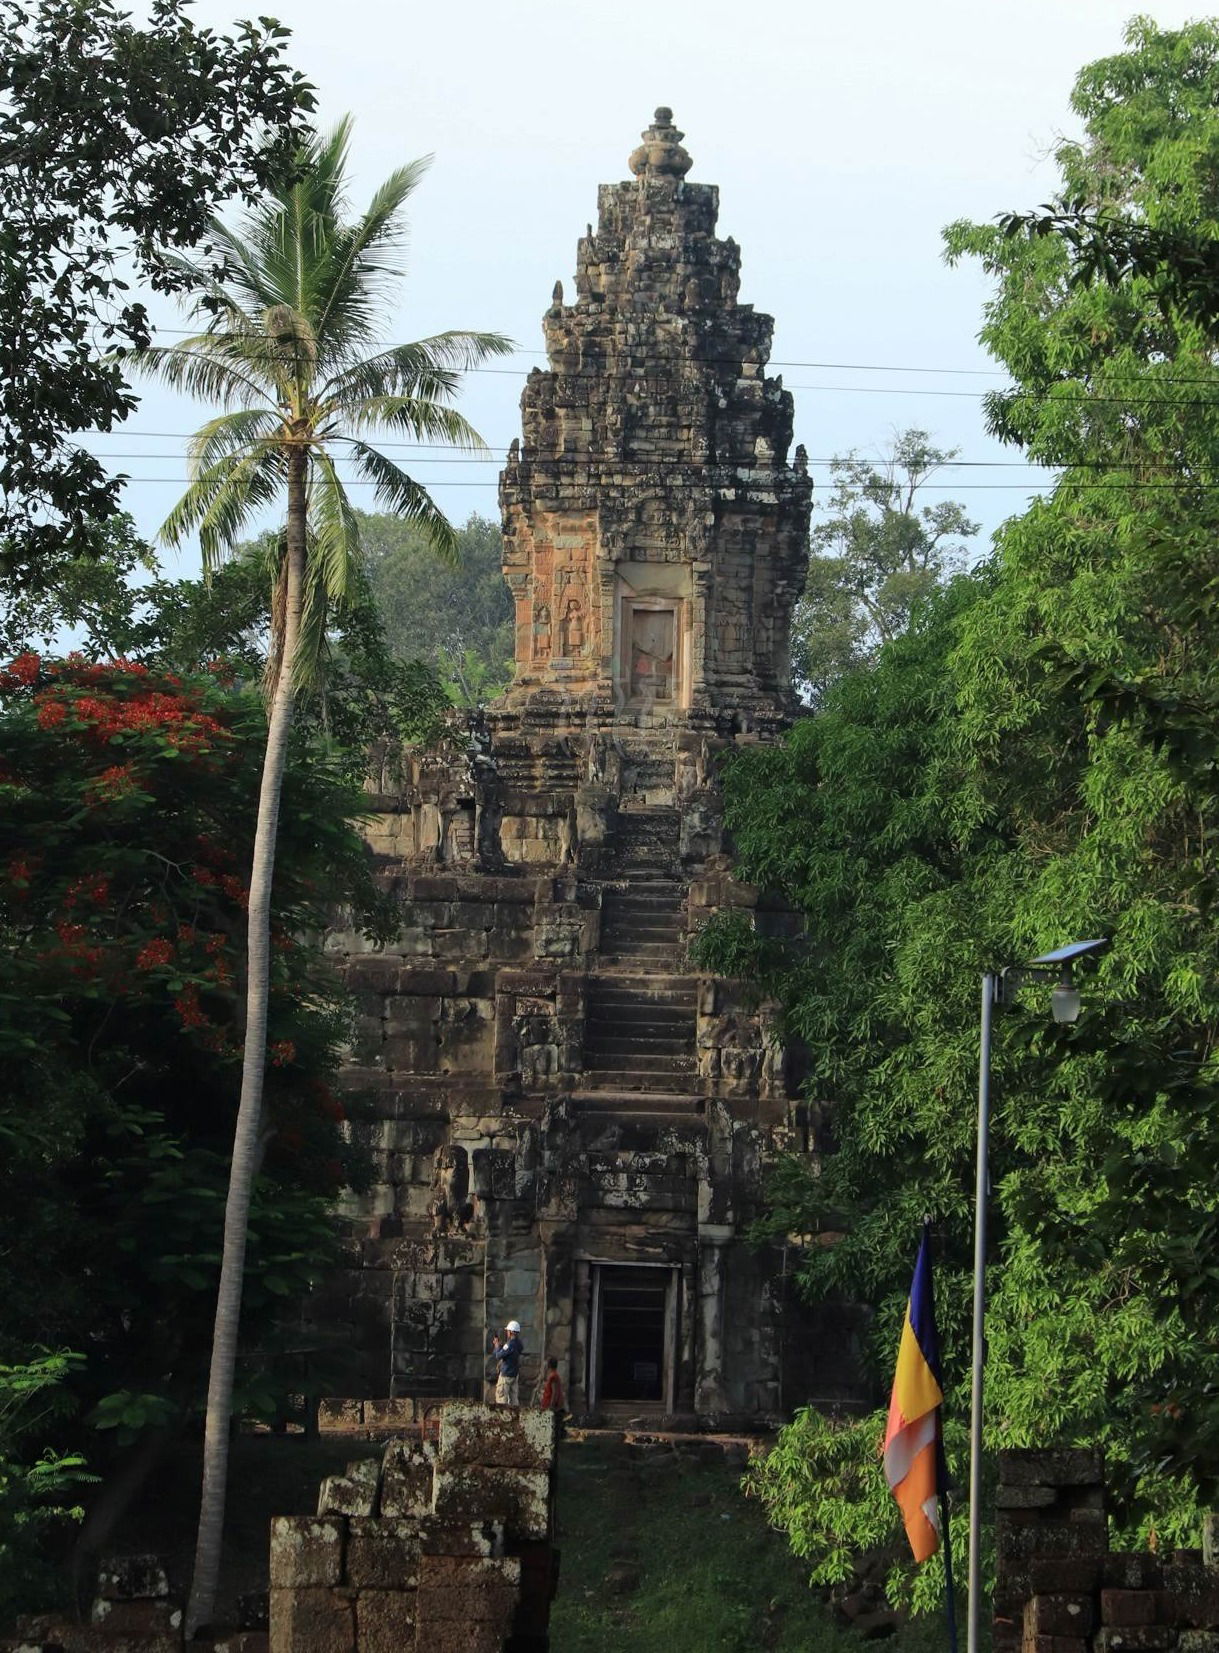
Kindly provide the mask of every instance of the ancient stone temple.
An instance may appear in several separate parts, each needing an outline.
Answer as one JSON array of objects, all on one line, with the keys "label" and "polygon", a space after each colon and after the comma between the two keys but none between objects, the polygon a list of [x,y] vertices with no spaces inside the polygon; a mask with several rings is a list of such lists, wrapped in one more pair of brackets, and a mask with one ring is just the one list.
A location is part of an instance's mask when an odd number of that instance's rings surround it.
[{"label": "ancient stone temple", "polygon": [[523,441],[513,443],[501,483],[505,573],[516,609],[516,677],[503,698],[447,749],[392,760],[378,780],[370,839],[403,916],[397,939],[378,951],[341,932],[329,939],[361,1004],[361,1032],[347,1079],[375,1116],[363,1125],[379,1169],[371,1194],[351,1202],[350,1267],[329,1294],[329,1314],[348,1320],[370,1394],[482,1394],[492,1330],[518,1318],[527,1351],[521,1392],[528,1397],[547,1355],[558,1358],[573,1411],[762,1420],[837,1385],[840,1351],[827,1348],[792,1388],[793,1333],[780,1256],[745,1243],[769,1160],[800,1137],[793,1065],[747,985],[711,979],[687,960],[687,942],[709,915],[728,908],[781,933],[793,920],[732,879],[720,814],[716,766],[735,745],[776,738],[791,712],[787,633],[806,564],[811,488],[802,449],[790,457],[792,398],[765,370],[773,322],[739,300],[739,249],[716,235],[717,188],[686,181],[692,160],[663,108],[630,158],[632,180],[600,188],[597,225],[579,242],[574,303],[558,284],[543,323],[550,368],[530,374],[522,399]]}]

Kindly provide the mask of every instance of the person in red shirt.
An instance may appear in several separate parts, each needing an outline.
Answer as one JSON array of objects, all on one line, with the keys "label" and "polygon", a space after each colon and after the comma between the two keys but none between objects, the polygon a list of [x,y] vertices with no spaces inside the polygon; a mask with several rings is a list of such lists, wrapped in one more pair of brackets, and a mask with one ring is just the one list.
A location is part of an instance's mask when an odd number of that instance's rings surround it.
[{"label": "person in red shirt", "polygon": [[565,1399],[562,1381],[559,1375],[557,1358],[550,1358],[547,1363],[547,1368],[544,1384],[539,1402],[540,1409],[554,1411],[557,1415],[557,1424],[561,1426],[565,1405]]}]

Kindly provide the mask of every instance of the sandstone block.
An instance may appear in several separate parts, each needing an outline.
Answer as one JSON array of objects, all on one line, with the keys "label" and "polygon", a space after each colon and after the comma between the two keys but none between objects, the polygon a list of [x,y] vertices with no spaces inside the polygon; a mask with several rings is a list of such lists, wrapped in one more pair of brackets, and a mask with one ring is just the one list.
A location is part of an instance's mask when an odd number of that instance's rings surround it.
[{"label": "sandstone block", "polygon": [[1024,1612],[1024,1638],[1047,1636],[1086,1637],[1093,1630],[1095,1611],[1091,1597],[1066,1594],[1040,1594],[1032,1597],[1026,1604]]},{"label": "sandstone block", "polygon": [[323,1480],[319,1494],[318,1515],[370,1516],[374,1512],[380,1480],[380,1461],[374,1457],[349,1463],[342,1476],[330,1476]]},{"label": "sandstone block", "polygon": [[489,1408],[472,1403],[453,1402],[445,1407],[441,1417],[440,1460],[445,1469],[462,1465],[511,1468],[522,1470],[548,1470],[554,1459],[555,1441],[555,1422],[553,1413],[534,1409]]},{"label": "sandstone block", "polygon": [[399,1591],[413,1590],[419,1583],[420,1544],[418,1523],[410,1520],[354,1517],[349,1521],[346,1563],[346,1582],[354,1589],[372,1588]]},{"label": "sandstone block", "polygon": [[501,1520],[509,1537],[537,1539],[547,1536],[549,1525],[550,1482],[548,1474],[503,1468],[462,1467],[446,1470],[438,1466],[435,1477],[434,1511],[438,1520],[468,1526],[478,1521]]},{"label": "sandstone block", "polygon": [[1100,1557],[1107,1550],[1107,1532],[1103,1525],[1091,1525],[1059,1521],[1017,1525],[1011,1521],[1010,1512],[1002,1512],[998,1522],[998,1547],[1001,1557],[1013,1559],[1018,1563],[1036,1556],[1049,1556],[1057,1558]]},{"label": "sandstone block", "polygon": [[415,1592],[389,1589],[364,1589],[357,1595],[355,1606],[357,1646],[359,1653],[413,1653],[415,1646]]},{"label": "sandstone block", "polygon": [[1155,1623],[1157,1616],[1157,1592],[1152,1590],[1105,1588],[1100,1592],[1100,1610],[1102,1623],[1106,1625],[1130,1627]]},{"label": "sandstone block", "polygon": [[504,1525],[500,1522],[482,1522],[464,1526],[443,1524],[430,1520],[421,1525],[421,1550],[425,1557],[467,1557],[500,1558],[504,1550]]},{"label": "sandstone block", "polygon": [[314,1587],[294,1589],[272,1588],[270,1599],[270,1653],[355,1653],[355,1623],[352,1597],[344,1591]]},{"label": "sandstone block", "polygon": [[1013,1449],[1000,1453],[1000,1485],[1045,1485],[1057,1487],[1072,1487],[1103,1484],[1103,1460],[1100,1452],[1089,1449],[1061,1449],[1057,1450]]},{"label": "sandstone block", "polygon": [[492,1623],[480,1624],[449,1620],[430,1622],[425,1629],[421,1626],[416,1629],[417,1647],[427,1653],[503,1653],[504,1636],[501,1627]]},{"label": "sandstone block", "polygon": [[418,1518],[430,1512],[432,1505],[434,1464],[432,1456],[419,1445],[404,1442],[391,1444],[384,1457],[381,1496],[381,1514],[393,1518]]},{"label": "sandstone block", "polygon": [[1102,1627],[1095,1635],[1093,1645],[1096,1653],[1162,1653],[1176,1646],[1178,1635],[1177,1628],[1166,1625],[1148,1625],[1135,1627]]},{"label": "sandstone block", "polygon": [[1128,1552],[1115,1552],[1103,1558],[1100,1567],[1102,1587],[1109,1588],[1142,1590],[1159,1588],[1163,1582],[1163,1567],[1160,1559],[1150,1553]]},{"label": "sandstone block", "polygon": [[1179,1632],[1177,1645],[1178,1653],[1219,1653],[1219,1632],[1207,1630],[1185,1629]]},{"label": "sandstone block", "polygon": [[100,1565],[97,1584],[98,1597],[114,1601],[123,1600],[164,1599],[169,1595],[168,1577],[161,1557],[150,1554],[107,1557]]},{"label": "sandstone block", "polygon": [[113,1601],[99,1596],[93,1603],[91,1617],[92,1624],[103,1630],[108,1638],[121,1638],[134,1640],[165,1639],[172,1641],[179,1636],[183,1619],[182,1608],[168,1601],[151,1599]]},{"label": "sandstone block", "polygon": [[273,1591],[339,1585],[343,1575],[344,1521],[315,1517],[274,1517],[271,1524],[270,1555],[270,1582]]},{"label": "sandstone block", "polygon": [[1219,1629],[1219,1576],[1212,1570],[1197,1566],[1171,1564],[1163,1568],[1162,1616],[1181,1627],[1204,1629]]},{"label": "sandstone block", "polygon": [[1023,1595],[1060,1593],[1087,1595],[1094,1593],[1102,1579],[1102,1561],[1098,1558],[1039,1558],[1031,1560],[1023,1573],[1014,1574],[1005,1570],[1004,1587],[1009,1590],[1018,1587]]}]

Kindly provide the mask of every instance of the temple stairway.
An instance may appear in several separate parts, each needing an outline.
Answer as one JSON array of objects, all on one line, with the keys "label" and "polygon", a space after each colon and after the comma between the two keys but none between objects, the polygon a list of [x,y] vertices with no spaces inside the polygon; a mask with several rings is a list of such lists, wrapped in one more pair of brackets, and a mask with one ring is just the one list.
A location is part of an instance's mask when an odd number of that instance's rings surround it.
[{"label": "temple stairway", "polygon": [[615,1113],[672,1113],[688,1115],[700,1088],[696,1058],[697,984],[685,975],[686,885],[681,875],[679,851],[680,818],[675,809],[621,811],[615,832],[613,879],[603,890],[600,969],[588,978],[585,1004],[584,1080],[579,1099],[585,1107],[611,1107]]}]

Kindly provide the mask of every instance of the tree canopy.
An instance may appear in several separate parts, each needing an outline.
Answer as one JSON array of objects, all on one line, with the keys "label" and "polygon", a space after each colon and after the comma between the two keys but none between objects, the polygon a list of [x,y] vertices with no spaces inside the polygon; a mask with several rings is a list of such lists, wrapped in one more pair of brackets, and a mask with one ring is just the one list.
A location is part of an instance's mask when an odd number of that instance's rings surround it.
[{"label": "tree canopy", "polygon": [[966,563],[965,541],[978,532],[961,505],[948,499],[924,504],[922,490],[933,475],[954,460],[958,451],[937,448],[926,431],[912,428],[896,434],[886,454],[872,461],[855,452],[835,457],[830,468],[836,484],[822,515],[813,524],[807,582],[793,616],[793,665],[798,689],[815,704],[843,672],[872,661],[878,649],[906,629],[916,603]]},{"label": "tree canopy", "polygon": [[[1001,227],[961,224],[947,232],[951,257],[979,257],[996,282],[982,337],[1016,384],[988,402],[993,430],[1061,473],[1050,494],[1002,528],[992,562],[932,597],[868,672],[849,672],[782,748],[744,755],[728,774],[728,816],[746,875],[785,890],[809,916],[807,953],[775,965],[791,1028],[809,1044],[819,1166],[790,1161],[774,1187],[773,1229],[831,1240],[806,1247],[801,1277],[815,1299],[842,1294],[876,1307],[873,1372],[890,1371],[923,1211],[935,1217],[950,1416],[965,1417],[979,974],[1076,938],[1111,935],[1075,1028],[1055,1027],[1034,987],[995,1023],[993,1161],[995,1244],[990,1279],[987,1446],[1081,1441],[1107,1445],[1119,1528],[1183,1543],[1219,1487],[1219,1409],[1211,1382],[1219,1309],[1212,1259],[1219,1208],[1215,1026],[1219,1026],[1219,914],[1215,913],[1216,743],[1216,426],[1219,386],[1205,329],[1152,273],[1097,284],[1071,281],[1075,249],[1059,236],[1008,236]],[[1144,21],[1131,27],[1128,52],[1082,73],[1074,99],[1087,131],[1059,156],[1073,196],[1127,202],[1147,218],[1219,218],[1213,157],[1219,144],[1219,26],[1165,32]],[[846,1567],[849,1547],[892,1531],[896,1515],[866,1457],[882,1426],[879,1417],[839,1430],[804,1416],[759,1478],[761,1491],[807,1553],[831,1574]]]},{"label": "tree canopy", "polygon": [[145,346],[151,337],[147,307],[132,287],[177,293],[193,279],[177,259],[186,248],[209,263],[208,228],[217,210],[235,200],[252,200],[288,173],[313,91],[282,59],[287,31],[270,19],[241,25],[229,36],[194,25],[184,0],[153,0],[146,26],[140,28],[110,0],[0,0],[0,375],[0,571],[7,581],[48,584],[63,557],[88,555],[97,545],[99,530],[120,508],[121,483],[75,439],[87,431],[108,431],[138,404],[112,353],[116,346]]}]

